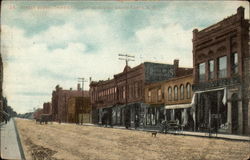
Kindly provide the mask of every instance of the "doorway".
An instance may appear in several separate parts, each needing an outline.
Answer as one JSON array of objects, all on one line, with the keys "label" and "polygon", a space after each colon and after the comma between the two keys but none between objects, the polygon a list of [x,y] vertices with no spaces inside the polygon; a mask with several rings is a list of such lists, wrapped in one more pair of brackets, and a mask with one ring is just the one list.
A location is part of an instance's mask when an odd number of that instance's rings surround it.
[{"label": "doorway", "polygon": [[238,125],[239,127],[238,122],[238,96],[237,94],[233,94],[231,100],[232,98],[232,110],[231,114],[232,120],[232,134],[237,134],[238,130]]}]

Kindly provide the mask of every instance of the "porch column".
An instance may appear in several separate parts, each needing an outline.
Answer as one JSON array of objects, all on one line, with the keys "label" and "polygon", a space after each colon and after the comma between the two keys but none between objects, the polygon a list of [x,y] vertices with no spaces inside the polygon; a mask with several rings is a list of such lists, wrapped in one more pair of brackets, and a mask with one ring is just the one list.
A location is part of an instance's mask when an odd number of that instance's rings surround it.
[{"label": "porch column", "polygon": [[247,128],[248,126],[247,133],[249,136],[250,134],[250,100],[248,103],[248,125]]},{"label": "porch column", "polygon": [[175,109],[172,109],[171,116],[171,120],[175,120]]},{"label": "porch column", "polygon": [[[99,114],[98,112],[99,116],[99,124],[102,124],[102,109],[98,109]],[[79,118],[79,122],[80,124],[80,120]]]},{"label": "porch column", "polygon": [[238,123],[239,127],[238,132],[239,134],[243,134],[243,113],[242,104],[242,100],[239,100],[238,103]]},{"label": "porch column", "polygon": [[[166,122],[167,120],[166,109],[164,107],[164,118]],[[249,122],[248,124],[250,124]]]},{"label": "porch column", "polygon": [[227,104],[227,117],[228,129],[228,133],[232,133],[232,105],[231,101],[228,101]]}]

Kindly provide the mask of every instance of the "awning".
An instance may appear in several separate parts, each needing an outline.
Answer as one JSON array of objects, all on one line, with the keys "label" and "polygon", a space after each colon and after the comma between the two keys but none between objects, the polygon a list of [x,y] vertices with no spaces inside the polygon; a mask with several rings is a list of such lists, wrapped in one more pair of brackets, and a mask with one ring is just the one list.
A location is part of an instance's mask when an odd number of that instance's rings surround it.
[{"label": "awning", "polygon": [[9,114],[4,111],[1,111],[0,113],[4,115],[5,117],[9,117]]},{"label": "awning", "polygon": [[165,109],[183,109],[192,107],[192,104],[178,104],[176,105],[169,105],[165,106]]},{"label": "awning", "polygon": [[225,88],[216,88],[218,89],[213,89],[201,91],[198,91],[194,92],[194,95],[201,93],[211,92],[215,91],[224,90],[223,98],[222,99],[222,103],[225,105],[227,101],[227,89]]}]

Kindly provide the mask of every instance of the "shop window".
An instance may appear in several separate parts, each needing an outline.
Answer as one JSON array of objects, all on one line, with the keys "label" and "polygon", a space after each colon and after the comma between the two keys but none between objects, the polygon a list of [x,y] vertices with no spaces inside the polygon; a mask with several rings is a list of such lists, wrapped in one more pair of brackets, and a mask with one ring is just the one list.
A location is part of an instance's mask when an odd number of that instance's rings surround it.
[{"label": "shop window", "polygon": [[199,80],[200,81],[204,81],[205,79],[205,63],[201,63],[200,65],[199,63],[198,70],[199,70],[198,74],[199,78],[198,76]]},{"label": "shop window", "polygon": [[168,89],[168,100],[171,101],[172,99],[172,88],[170,86]]},{"label": "shop window", "polygon": [[208,76],[209,80],[214,79],[214,60],[210,60],[209,62],[208,60],[208,66],[209,64],[208,69],[209,67]]},{"label": "shop window", "polygon": [[183,83],[180,87],[180,99],[184,99],[184,88]]},{"label": "shop window", "polygon": [[174,100],[178,100],[178,87],[176,85],[174,88]]},{"label": "shop window", "polygon": [[220,57],[218,60],[219,64],[218,62],[218,78],[225,78],[227,75],[227,56],[222,56],[224,57]]},{"label": "shop window", "polygon": [[233,53],[232,56],[231,60],[232,58],[232,64],[231,62],[232,66],[232,72],[233,74],[237,74],[238,72],[238,53]]}]

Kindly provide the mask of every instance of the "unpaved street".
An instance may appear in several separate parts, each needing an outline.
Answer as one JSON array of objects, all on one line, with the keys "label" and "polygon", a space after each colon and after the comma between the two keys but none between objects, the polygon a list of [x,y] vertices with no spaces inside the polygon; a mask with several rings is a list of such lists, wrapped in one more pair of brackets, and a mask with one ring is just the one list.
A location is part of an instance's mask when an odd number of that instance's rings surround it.
[{"label": "unpaved street", "polygon": [[24,148],[26,159],[30,160],[34,159],[41,160],[47,159],[52,160],[57,160],[61,159],[68,160],[169,160],[185,160],[214,160],[218,159],[229,160],[243,160],[250,156],[250,144],[247,142],[240,142],[202,138],[164,134],[157,134],[156,138],[152,137],[150,133],[146,132],[126,130],[88,126],[83,126],[72,124],[60,124],[56,123],[44,125],[36,124],[36,122],[30,120],[16,119],[18,129],[21,136],[21,140]]}]

